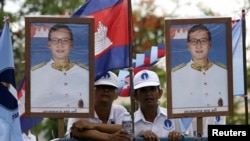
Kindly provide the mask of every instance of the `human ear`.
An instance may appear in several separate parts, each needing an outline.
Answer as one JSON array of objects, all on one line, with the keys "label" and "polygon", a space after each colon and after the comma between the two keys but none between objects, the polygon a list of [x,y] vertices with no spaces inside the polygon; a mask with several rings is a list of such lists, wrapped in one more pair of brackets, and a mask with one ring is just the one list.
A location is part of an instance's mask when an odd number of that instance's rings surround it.
[{"label": "human ear", "polygon": [[159,88],[159,94],[158,99],[160,99],[163,93],[163,90]]},{"label": "human ear", "polygon": [[136,90],[133,92],[133,93],[135,100],[139,101],[138,100],[138,94]]},{"label": "human ear", "polygon": [[114,99],[117,99],[118,98],[118,94],[119,94],[117,89],[116,88],[115,93]]}]

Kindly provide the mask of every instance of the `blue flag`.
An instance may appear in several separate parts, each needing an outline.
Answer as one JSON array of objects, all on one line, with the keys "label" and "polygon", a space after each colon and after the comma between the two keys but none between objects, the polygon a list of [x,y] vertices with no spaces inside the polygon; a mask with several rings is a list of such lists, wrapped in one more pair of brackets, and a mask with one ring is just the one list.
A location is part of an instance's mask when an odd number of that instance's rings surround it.
[{"label": "blue flag", "polygon": [[41,122],[42,122],[43,118],[41,117],[25,117],[25,92],[26,88],[25,81],[25,77],[24,77],[18,89],[17,95],[18,99],[19,113],[20,118],[21,130],[22,132],[26,132],[34,126]]},{"label": "blue flag", "polygon": [[181,118],[180,120],[181,132],[185,134],[187,131],[193,120],[193,118]]},{"label": "blue flag", "polygon": [[31,128],[35,126],[39,123],[43,121],[43,118],[39,117],[22,117],[20,118],[21,128],[22,132],[26,132],[30,130]]},{"label": "blue flag", "polygon": [[240,20],[233,25],[232,32],[232,36],[233,58],[233,83],[234,93],[233,91],[234,96],[241,96],[245,94],[244,89],[244,71],[243,52],[242,35],[242,21]]},{"label": "blue flag", "polygon": [[10,34],[8,22],[6,20],[0,39],[0,61],[1,59],[0,67],[0,114],[0,140],[3,141],[22,141],[22,134],[20,124],[20,120],[18,110],[17,92],[15,86],[16,88],[15,79],[14,64],[13,49]]},{"label": "blue flag", "polygon": [[99,79],[103,74],[110,70],[126,68],[130,67],[129,66],[129,37],[128,14],[128,0],[88,0],[85,4],[78,9],[71,17],[83,17],[90,16],[94,17],[95,21],[94,29],[95,35],[95,79]]}]

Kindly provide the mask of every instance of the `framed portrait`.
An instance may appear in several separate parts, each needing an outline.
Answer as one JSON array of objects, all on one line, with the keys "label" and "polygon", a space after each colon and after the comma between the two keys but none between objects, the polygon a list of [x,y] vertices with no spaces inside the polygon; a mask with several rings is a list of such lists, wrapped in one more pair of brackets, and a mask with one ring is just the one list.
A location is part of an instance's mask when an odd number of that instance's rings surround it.
[{"label": "framed portrait", "polygon": [[167,91],[167,98],[168,114],[170,118],[185,117],[199,117],[208,116],[229,115],[233,115],[233,99],[232,54],[232,37],[231,18],[227,17],[222,17],[220,18],[175,19],[165,19],[165,31],[166,49]]},{"label": "framed portrait", "polygon": [[94,34],[94,18],[81,18],[59,17],[26,17],[25,20],[25,55],[26,81],[25,112],[27,116],[38,117],[93,117],[94,115]]}]

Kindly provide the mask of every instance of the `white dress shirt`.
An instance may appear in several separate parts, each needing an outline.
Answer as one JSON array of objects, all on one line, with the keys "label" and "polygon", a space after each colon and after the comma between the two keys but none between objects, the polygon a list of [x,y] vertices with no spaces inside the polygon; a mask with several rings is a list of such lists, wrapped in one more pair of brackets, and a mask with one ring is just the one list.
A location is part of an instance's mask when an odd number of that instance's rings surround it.
[{"label": "white dress shirt", "polygon": [[149,122],[145,120],[144,116],[140,108],[134,113],[134,125],[135,137],[140,137],[143,133],[147,131],[151,131],[155,133],[158,137],[163,137],[161,138],[168,137],[169,132],[174,131],[174,130],[180,132],[181,132],[180,124],[178,120],[176,119],[168,119],[167,115],[167,111],[166,108],[165,108],[158,106],[157,116],[153,122]]},{"label": "white dress shirt", "polygon": [[[185,108],[194,109],[197,107],[203,107],[203,110],[206,110],[206,108],[216,108],[216,110],[222,109],[223,110],[227,110],[228,102],[228,84],[227,77],[228,77],[226,69],[217,65],[213,63],[213,64],[208,70],[204,70],[200,71],[196,70],[191,67],[192,61],[191,61],[181,68],[175,71],[172,71],[172,101],[173,111],[177,111],[176,113],[186,113]],[[178,111],[179,107],[185,109],[183,110]],[[219,103],[223,105],[219,106]],[[210,110],[212,109],[207,109]]]},{"label": "white dress shirt", "polygon": [[79,100],[83,100],[83,107],[89,107],[89,71],[75,64],[72,68],[66,71],[60,71],[55,69],[51,67],[53,60],[52,60],[45,65],[35,70],[31,71],[31,107],[45,107],[43,108],[50,107],[78,107]]}]

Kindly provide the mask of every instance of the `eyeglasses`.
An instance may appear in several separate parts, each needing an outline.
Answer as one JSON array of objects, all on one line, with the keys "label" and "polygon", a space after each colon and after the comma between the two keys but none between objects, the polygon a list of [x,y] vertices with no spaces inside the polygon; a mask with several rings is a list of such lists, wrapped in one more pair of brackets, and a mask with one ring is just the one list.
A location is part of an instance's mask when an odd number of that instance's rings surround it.
[{"label": "eyeglasses", "polygon": [[205,45],[208,44],[209,40],[210,39],[204,38],[200,38],[202,39],[191,39],[190,38],[189,43],[191,43],[191,45],[197,45],[198,43],[198,41],[201,45]]},{"label": "eyeglasses", "polygon": [[53,44],[58,44],[60,40],[62,44],[69,44],[71,40],[72,39],[66,38],[60,38],[62,39],[56,38],[51,38],[49,41]]}]

